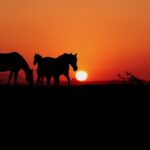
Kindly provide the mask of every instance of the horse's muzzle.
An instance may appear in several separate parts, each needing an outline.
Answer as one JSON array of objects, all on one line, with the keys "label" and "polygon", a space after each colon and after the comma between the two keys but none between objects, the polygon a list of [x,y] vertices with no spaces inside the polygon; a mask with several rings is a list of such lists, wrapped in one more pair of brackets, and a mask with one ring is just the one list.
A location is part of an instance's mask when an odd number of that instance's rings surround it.
[{"label": "horse's muzzle", "polygon": [[37,63],[34,61],[33,64],[34,65]]},{"label": "horse's muzzle", "polygon": [[78,69],[78,67],[73,68],[74,71],[77,71]]}]

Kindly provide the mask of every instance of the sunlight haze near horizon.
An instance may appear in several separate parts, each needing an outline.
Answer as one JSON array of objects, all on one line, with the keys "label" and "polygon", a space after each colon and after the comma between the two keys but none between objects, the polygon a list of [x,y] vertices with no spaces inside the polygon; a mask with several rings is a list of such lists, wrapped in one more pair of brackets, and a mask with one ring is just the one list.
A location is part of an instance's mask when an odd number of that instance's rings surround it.
[{"label": "sunlight haze near horizon", "polygon": [[[20,53],[29,63],[30,67],[36,69],[33,65],[33,58],[35,53],[38,53],[44,56],[56,57],[64,53],[77,53],[78,61],[78,68],[81,70],[85,70],[88,74],[88,80],[108,80],[117,78],[118,73],[124,74],[125,70],[131,72],[141,78],[146,80],[150,80],[150,5],[150,0],[0,0],[0,53],[16,51]],[[72,68],[70,68],[71,77],[74,78],[75,74]]]}]

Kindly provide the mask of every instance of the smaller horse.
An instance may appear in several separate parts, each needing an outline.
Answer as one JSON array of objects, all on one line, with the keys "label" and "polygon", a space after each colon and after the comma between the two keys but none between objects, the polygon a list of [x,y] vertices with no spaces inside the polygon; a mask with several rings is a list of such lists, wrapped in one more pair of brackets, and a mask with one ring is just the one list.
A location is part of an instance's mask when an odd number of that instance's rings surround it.
[{"label": "smaller horse", "polygon": [[26,78],[27,82],[31,85],[33,85],[33,70],[30,69],[26,61],[20,54],[16,52],[11,52],[13,53],[0,53],[0,72],[10,71],[10,73],[8,81],[8,85],[9,85],[13,75],[14,73],[14,84],[16,85],[18,74],[18,73],[22,68],[26,75]]},{"label": "smaller horse", "polygon": [[44,58],[38,54],[35,54],[34,59],[33,65],[34,63],[34,65],[38,64],[37,71],[37,73],[38,75],[36,84],[38,85],[41,81],[42,78],[42,85],[43,83],[44,75],[47,79],[47,85],[49,85],[51,77],[53,76],[54,78],[54,83],[57,87],[59,83],[59,77],[60,75],[64,75],[67,78],[68,82],[68,86],[70,86],[69,68],[69,66],[70,64],[75,72],[78,69],[77,64],[77,54],[73,55],[72,53],[70,54],[68,54],[64,53],[64,54],[56,58],[48,57],[44,57]]}]

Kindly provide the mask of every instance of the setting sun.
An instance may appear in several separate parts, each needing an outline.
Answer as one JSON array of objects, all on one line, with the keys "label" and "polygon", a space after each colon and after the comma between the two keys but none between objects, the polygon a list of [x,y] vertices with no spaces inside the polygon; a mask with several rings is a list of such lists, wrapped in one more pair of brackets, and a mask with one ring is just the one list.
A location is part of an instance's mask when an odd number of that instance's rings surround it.
[{"label": "setting sun", "polygon": [[85,81],[87,79],[88,75],[86,71],[78,71],[76,74],[76,79],[79,81]]}]

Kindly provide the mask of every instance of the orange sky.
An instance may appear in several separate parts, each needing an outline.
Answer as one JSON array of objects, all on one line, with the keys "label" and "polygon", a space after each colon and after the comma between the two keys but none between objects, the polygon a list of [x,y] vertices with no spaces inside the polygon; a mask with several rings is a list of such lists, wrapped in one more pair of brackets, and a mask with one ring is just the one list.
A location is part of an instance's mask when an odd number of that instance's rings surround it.
[{"label": "orange sky", "polygon": [[[150,5],[150,0],[0,0],[0,52],[5,52],[18,51],[25,57],[32,67],[34,53],[37,52],[45,56],[55,57],[63,53],[78,52],[78,67],[85,70],[89,73],[89,80],[107,80],[116,78],[118,73],[124,73],[124,71],[129,71],[146,80],[150,80]],[[70,69],[71,77],[75,77],[72,69]]]}]

